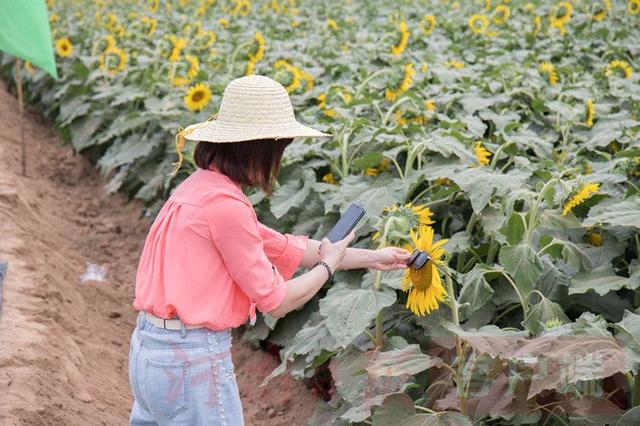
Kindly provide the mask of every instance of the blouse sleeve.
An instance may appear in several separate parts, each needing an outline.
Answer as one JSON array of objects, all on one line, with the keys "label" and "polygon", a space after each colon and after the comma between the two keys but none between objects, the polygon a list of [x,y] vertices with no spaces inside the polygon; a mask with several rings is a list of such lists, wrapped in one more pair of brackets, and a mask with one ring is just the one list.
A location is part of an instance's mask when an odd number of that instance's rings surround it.
[{"label": "blouse sleeve", "polygon": [[266,255],[277,268],[286,281],[292,278],[294,271],[299,267],[307,247],[309,238],[307,235],[301,235],[283,234],[259,222],[258,223],[258,228],[263,240]]},{"label": "blouse sleeve", "polygon": [[287,289],[284,279],[265,254],[263,243],[258,226],[258,222],[252,207],[241,200],[231,197],[225,197],[205,207],[209,227],[214,244],[218,250],[226,267],[234,281],[253,302],[260,312],[268,312],[278,307],[286,296]]}]

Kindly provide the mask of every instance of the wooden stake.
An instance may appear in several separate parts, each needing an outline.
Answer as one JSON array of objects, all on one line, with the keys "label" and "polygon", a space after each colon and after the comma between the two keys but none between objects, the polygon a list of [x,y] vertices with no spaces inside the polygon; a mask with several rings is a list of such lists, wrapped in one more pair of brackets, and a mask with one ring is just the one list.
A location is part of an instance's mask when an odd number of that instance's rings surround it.
[{"label": "wooden stake", "polygon": [[18,98],[19,104],[20,118],[21,146],[21,153],[22,175],[26,177],[26,149],[24,135],[24,115],[23,92],[21,73],[22,60],[16,58],[16,69],[15,69]]}]

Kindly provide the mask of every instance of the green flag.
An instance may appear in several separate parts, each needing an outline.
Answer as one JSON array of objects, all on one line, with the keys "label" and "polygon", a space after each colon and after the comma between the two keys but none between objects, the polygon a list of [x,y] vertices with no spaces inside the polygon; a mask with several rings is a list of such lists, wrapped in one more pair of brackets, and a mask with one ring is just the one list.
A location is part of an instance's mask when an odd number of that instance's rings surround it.
[{"label": "green flag", "polygon": [[0,50],[28,61],[51,74],[54,78],[58,78],[56,67],[45,0],[0,0]]}]

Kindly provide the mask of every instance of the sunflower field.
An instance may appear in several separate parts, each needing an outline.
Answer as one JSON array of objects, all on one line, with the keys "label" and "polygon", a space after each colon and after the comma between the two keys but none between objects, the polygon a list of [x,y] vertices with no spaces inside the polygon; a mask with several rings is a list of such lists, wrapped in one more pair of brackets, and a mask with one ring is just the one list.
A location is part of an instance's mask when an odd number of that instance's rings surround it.
[{"label": "sunflower field", "polygon": [[[262,222],[282,231],[322,238],[351,201],[361,204],[368,211],[357,229],[356,247],[398,246],[426,251],[430,258],[422,269],[385,273],[360,270],[342,271],[303,308],[277,320],[263,315],[244,337],[279,344],[282,363],[265,381],[284,372],[302,378],[329,376],[325,402],[321,400],[309,424],[435,425],[440,424],[640,424],[640,0],[568,1],[482,1],[328,0],[72,1],[48,0],[60,78],[57,82],[25,63],[26,100],[38,106],[76,150],[90,157],[110,180],[106,189],[144,200],[152,217],[176,185],[194,170],[192,144],[184,146],[185,163],[176,174],[171,174],[177,156],[174,136],[183,126],[205,120],[217,110],[224,86],[233,78],[253,73],[271,76],[287,88],[299,120],[335,136],[329,140],[297,140],[287,148],[275,195],[250,194]],[[2,56],[0,74],[12,81],[13,59]]]}]

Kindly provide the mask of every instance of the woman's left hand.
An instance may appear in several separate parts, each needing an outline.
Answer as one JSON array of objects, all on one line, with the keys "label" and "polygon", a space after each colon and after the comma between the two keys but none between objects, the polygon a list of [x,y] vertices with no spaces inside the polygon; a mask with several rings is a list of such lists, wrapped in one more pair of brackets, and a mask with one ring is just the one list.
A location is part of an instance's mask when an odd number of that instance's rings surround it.
[{"label": "woman's left hand", "polygon": [[370,268],[383,271],[388,271],[407,268],[407,262],[411,255],[410,251],[397,247],[386,247],[374,251],[374,261]]}]

